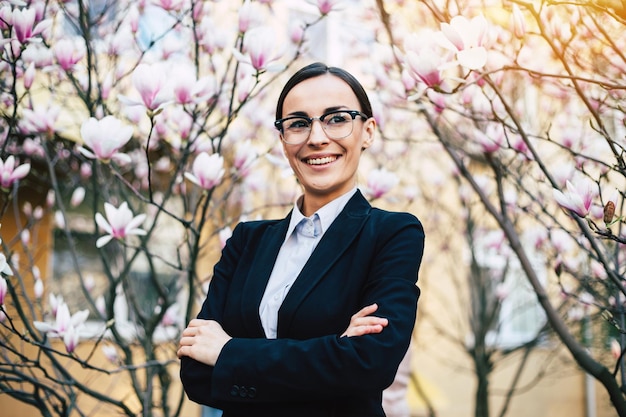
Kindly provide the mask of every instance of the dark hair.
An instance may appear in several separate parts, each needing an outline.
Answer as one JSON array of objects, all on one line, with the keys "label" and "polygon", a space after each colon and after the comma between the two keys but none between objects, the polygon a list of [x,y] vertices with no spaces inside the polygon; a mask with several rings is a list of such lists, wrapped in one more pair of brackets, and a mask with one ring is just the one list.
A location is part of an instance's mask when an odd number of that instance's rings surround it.
[{"label": "dark hair", "polygon": [[355,94],[361,107],[361,111],[368,117],[372,117],[373,115],[370,101],[365,90],[359,81],[351,74],[345,70],[337,67],[330,67],[320,62],[316,62],[308,65],[297,71],[287,82],[283,88],[278,100],[276,110],[276,120],[282,118],[283,104],[286,96],[296,85],[308,79],[323,75],[327,73],[331,74],[341,79],[347,83]]}]

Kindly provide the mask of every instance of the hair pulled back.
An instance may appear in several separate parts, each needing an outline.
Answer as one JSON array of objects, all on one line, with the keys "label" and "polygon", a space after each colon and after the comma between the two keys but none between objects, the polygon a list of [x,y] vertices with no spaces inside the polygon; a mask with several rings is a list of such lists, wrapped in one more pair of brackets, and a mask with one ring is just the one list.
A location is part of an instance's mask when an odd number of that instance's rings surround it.
[{"label": "hair pulled back", "polygon": [[350,87],[354,93],[361,107],[361,111],[368,117],[372,117],[373,115],[370,101],[365,90],[359,81],[351,74],[345,70],[337,67],[331,67],[321,62],[317,62],[308,65],[302,68],[292,75],[292,76],[285,84],[277,102],[276,115],[277,120],[282,118],[284,100],[288,93],[297,85],[305,80],[329,73],[345,81]]}]

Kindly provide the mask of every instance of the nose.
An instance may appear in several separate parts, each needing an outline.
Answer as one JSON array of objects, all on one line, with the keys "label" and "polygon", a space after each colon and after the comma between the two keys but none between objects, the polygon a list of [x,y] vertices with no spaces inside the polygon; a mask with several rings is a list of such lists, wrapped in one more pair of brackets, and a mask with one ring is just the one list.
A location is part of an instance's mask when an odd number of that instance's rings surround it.
[{"label": "nose", "polygon": [[311,126],[311,128],[307,142],[308,143],[317,145],[321,144],[326,143],[330,140],[329,139],[324,130],[322,126],[322,122],[318,119],[313,119]]}]

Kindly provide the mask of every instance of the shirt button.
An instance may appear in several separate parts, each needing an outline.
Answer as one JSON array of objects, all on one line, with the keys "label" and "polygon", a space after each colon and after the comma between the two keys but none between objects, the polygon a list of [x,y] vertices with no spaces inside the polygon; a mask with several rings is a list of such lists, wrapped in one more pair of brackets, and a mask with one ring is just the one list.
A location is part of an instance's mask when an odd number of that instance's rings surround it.
[{"label": "shirt button", "polygon": [[251,386],[248,390],[248,397],[251,398],[255,398],[256,396],[256,388],[252,387]]},{"label": "shirt button", "polygon": [[230,395],[233,396],[238,396],[240,390],[238,385],[233,385],[231,388]]}]

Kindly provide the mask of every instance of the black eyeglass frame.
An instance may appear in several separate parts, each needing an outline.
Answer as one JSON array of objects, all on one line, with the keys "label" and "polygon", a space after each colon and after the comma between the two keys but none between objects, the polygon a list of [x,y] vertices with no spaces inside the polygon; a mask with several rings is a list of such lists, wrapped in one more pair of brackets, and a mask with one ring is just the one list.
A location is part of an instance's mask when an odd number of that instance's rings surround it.
[{"label": "black eyeglass frame", "polygon": [[[290,116],[283,118],[274,121],[274,125],[277,130],[284,134],[283,123],[286,121],[296,119],[304,119],[308,121],[311,127],[314,120],[319,120],[323,124],[326,117],[333,114],[340,113],[346,113],[350,115],[353,121],[359,116],[363,118],[363,120],[368,120],[369,118],[366,114],[360,111],[356,110],[343,110],[340,109],[327,112],[323,114],[318,117],[296,116]],[[335,139],[341,139],[340,137]]]}]

